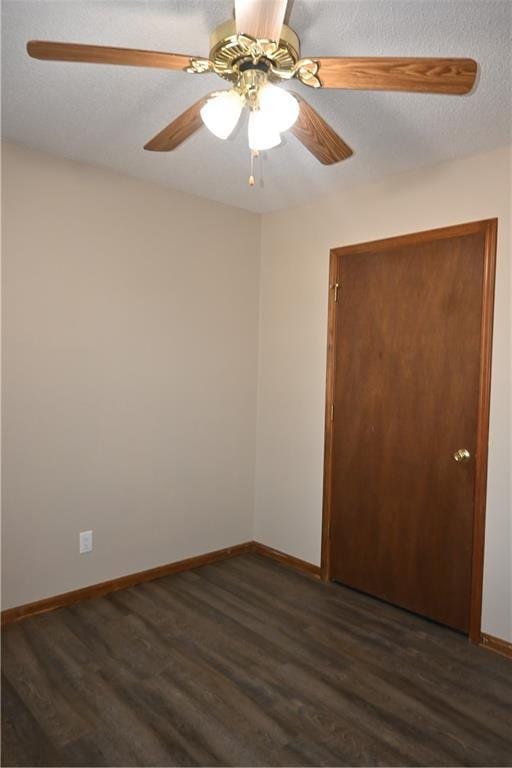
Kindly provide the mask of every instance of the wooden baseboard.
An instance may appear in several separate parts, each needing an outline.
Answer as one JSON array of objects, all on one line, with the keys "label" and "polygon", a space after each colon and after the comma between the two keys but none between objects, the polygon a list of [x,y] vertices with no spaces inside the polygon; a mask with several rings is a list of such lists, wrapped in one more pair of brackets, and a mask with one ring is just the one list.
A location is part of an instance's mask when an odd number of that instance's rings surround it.
[{"label": "wooden baseboard", "polygon": [[131,574],[58,595],[4,610],[1,614],[1,627],[10,624],[31,616],[74,604],[80,601],[100,596],[142,583],[163,577],[167,575],[188,570],[237,556],[254,550],[254,542],[250,541],[235,546],[229,547]]},{"label": "wooden baseboard", "polygon": [[317,579],[320,579],[320,567],[303,560],[287,554],[281,551],[257,542],[253,542],[253,551],[266,557],[273,559],[282,564],[294,569],[302,572]]},{"label": "wooden baseboard", "polygon": [[493,636],[482,633],[481,642],[481,646],[505,656],[512,659],[512,643]]},{"label": "wooden baseboard", "polygon": [[166,576],[217,562],[251,552],[255,552],[264,556],[274,559],[282,564],[317,578],[321,575],[319,567],[257,542],[250,541],[235,546],[229,547],[131,574],[33,602],[1,611],[1,627],[5,626],[19,621],[30,616],[43,613],[74,604],[80,601],[97,597],[129,587]]},{"label": "wooden baseboard", "polygon": [[[131,574],[51,597],[1,611],[1,626],[3,627],[34,615],[44,613],[88,599],[97,597],[158,578],[196,568],[248,553],[255,553],[272,559],[285,566],[317,579],[321,578],[321,568],[308,562],[258,542],[247,542]],[[512,643],[486,634],[482,633],[481,646],[512,659]]]}]

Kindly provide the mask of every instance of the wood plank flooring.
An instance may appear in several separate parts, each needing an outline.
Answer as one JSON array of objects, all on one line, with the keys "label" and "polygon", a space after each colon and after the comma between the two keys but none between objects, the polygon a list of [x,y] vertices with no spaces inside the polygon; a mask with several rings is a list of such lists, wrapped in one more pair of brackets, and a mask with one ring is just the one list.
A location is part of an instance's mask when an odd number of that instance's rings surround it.
[{"label": "wood plank flooring", "polygon": [[512,664],[510,660],[469,644],[464,637],[406,612],[334,584],[324,585],[257,555],[248,555],[172,576],[32,618],[6,628],[3,634],[3,722],[2,761],[4,766],[459,766],[508,766],[512,764]]}]

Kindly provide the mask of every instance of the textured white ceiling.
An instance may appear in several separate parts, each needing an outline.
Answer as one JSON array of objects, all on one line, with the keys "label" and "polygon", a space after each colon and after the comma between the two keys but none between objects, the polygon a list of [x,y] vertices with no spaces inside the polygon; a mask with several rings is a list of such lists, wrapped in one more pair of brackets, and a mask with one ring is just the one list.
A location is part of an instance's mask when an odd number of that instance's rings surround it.
[{"label": "textured white ceiling", "polygon": [[163,70],[35,61],[25,53],[26,40],[37,39],[104,44],[207,55],[211,28],[232,16],[233,0],[2,0],[2,57],[3,135],[12,140],[76,160],[117,169],[128,174],[233,205],[261,212],[295,205],[338,188],[507,144],[511,141],[511,37],[512,3],[508,0],[289,0],[288,22],[301,37],[303,55],[392,55],[459,56],[475,58],[481,65],[480,79],[472,95],[461,97],[435,95],[314,90],[294,84],[356,151],[352,158],[333,167],[323,167],[289,134],[282,145],[264,155],[262,184],[250,190],[247,184],[249,156],[244,128],[224,143],[203,129],[172,153],[150,153],[143,150],[144,143],[200,96],[224,84],[214,75],[191,75]]}]

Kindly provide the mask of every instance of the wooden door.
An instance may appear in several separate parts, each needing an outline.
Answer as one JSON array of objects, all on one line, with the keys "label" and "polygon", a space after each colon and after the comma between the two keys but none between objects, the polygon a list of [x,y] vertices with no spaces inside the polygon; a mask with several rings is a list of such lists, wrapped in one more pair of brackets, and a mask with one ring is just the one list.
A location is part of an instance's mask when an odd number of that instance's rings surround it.
[{"label": "wooden door", "polygon": [[[332,291],[330,309],[329,400],[327,418],[326,510],[328,577],[465,632],[469,631],[474,551],[482,552],[488,412],[495,222],[482,222],[334,250],[331,256]],[[481,518],[475,528],[475,503],[481,506]]]}]

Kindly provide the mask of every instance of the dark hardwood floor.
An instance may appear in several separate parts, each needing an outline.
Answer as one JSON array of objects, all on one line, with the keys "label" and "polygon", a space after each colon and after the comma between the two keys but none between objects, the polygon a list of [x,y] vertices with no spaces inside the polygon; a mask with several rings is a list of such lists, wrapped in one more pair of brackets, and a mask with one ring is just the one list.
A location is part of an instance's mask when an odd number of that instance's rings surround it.
[{"label": "dark hardwood floor", "polygon": [[256,555],[244,556],[121,591],[14,624],[3,631],[3,765],[48,766],[339,766],[343,765],[506,766],[512,764],[512,662],[472,644],[454,632],[340,586],[321,584]]}]

